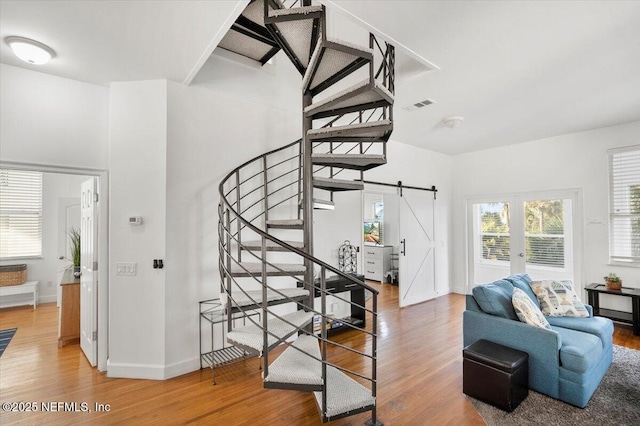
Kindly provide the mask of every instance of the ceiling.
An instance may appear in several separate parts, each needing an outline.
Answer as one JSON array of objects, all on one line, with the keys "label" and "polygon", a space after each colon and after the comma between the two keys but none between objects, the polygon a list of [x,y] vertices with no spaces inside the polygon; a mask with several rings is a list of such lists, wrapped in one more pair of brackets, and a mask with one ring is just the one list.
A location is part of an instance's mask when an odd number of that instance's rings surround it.
[{"label": "ceiling", "polygon": [[[381,1],[359,1],[339,0],[339,6],[438,66],[439,70],[400,76],[397,84],[394,140],[452,155],[640,120],[640,2],[636,1]],[[114,81],[165,79],[189,83],[230,23],[240,1],[2,1],[0,5],[0,36],[17,35],[36,39],[52,47],[57,53],[55,60],[40,68],[18,61],[3,41],[0,51],[0,62],[105,86]],[[463,124],[454,130],[443,126],[441,121],[448,116],[465,116]],[[427,98],[435,100],[435,104],[409,113],[401,108]]]},{"label": "ceiling", "polygon": [[[142,1],[136,0],[114,1],[109,0],[93,1],[58,1],[0,0],[0,62],[81,81],[108,86],[111,82],[162,79],[184,82],[205,53],[207,58],[214,46],[208,47],[238,4],[238,1]],[[48,45],[56,51],[56,58],[44,66],[30,65],[16,58],[4,40],[9,34],[30,38]]]}]

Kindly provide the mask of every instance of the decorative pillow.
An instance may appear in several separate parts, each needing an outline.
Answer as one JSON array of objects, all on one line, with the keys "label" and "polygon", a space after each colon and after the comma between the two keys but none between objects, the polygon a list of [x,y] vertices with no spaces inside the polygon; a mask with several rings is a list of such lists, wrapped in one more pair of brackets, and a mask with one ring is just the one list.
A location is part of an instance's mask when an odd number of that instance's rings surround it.
[{"label": "decorative pillow", "polygon": [[526,293],[518,288],[514,288],[512,299],[513,306],[520,321],[538,327],[550,329],[550,325],[540,310]]},{"label": "decorative pillow", "polygon": [[518,319],[514,310],[511,299],[514,288],[510,282],[504,280],[500,280],[492,283],[477,286],[472,289],[473,295],[481,309],[488,314],[494,315],[509,319],[516,320]]},{"label": "decorative pillow", "polygon": [[575,292],[571,281],[554,281],[545,280],[541,281],[532,281],[529,285],[536,296],[543,314],[548,316],[565,317],[589,317],[589,314],[583,303],[579,298]]}]

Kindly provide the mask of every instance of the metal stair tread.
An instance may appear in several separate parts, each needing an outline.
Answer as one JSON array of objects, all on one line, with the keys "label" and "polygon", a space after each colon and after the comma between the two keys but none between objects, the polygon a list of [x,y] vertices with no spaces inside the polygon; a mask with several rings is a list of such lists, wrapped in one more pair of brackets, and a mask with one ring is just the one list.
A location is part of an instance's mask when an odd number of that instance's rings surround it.
[{"label": "metal stair tread", "polygon": [[394,96],[387,88],[375,81],[372,83],[368,76],[367,78],[356,84],[311,105],[305,108],[304,112],[306,116],[311,116],[322,112],[344,108],[372,103],[378,101],[386,101],[390,104],[393,104]]},{"label": "metal stair tread", "polygon": [[279,9],[269,9],[269,17],[275,17],[291,15],[299,14],[304,15],[317,12],[322,12],[322,6],[302,6],[304,7],[299,7]]},{"label": "metal stair tread", "polygon": [[[328,200],[324,200],[316,198],[313,198],[313,205],[314,209],[325,210],[334,210],[335,208],[335,203],[332,201]],[[301,199],[300,204],[301,208],[304,204],[304,199]]]},{"label": "metal stair tread", "polygon": [[347,180],[341,179],[329,178],[317,177],[313,177],[313,186],[316,188],[331,190],[360,190],[364,189],[364,183],[360,181]]},{"label": "metal stair tread", "polygon": [[319,165],[340,167],[349,169],[366,170],[381,165],[386,164],[386,156],[381,154],[339,154],[327,153],[325,154],[312,154],[312,160],[313,164]]},{"label": "metal stair tread", "polygon": [[[266,264],[266,272],[268,276],[282,276],[299,275],[304,274],[306,269],[304,265],[298,264],[278,263]],[[239,263],[234,263],[231,268],[230,275],[236,277],[245,276],[261,276],[263,263],[261,262],[241,262]]]},{"label": "metal stair tread", "polygon": [[[267,338],[269,348],[276,344],[279,338],[285,338],[312,321],[313,317],[313,313],[300,310],[289,314],[280,315],[282,319],[278,318],[273,318],[269,319],[267,328],[269,332],[274,334],[279,337],[269,334]],[[260,353],[263,349],[263,329],[252,323],[246,326],[237,328],[227,334],[227,341],[232,344],[252,349]],[[288,324],[287,322],[294,324],[295,325]]]},{"label": "metal stair tread", "polygon": [[[373,49],[357,45],[337,39],[326,38],[325,40],[319,39],[311,57],[309,64],[303,77],[302,86],[303,91],[309,89],[313,90],[332,78],[342,70],[355,62],[363,59],[370,62],[373,58]],[[363,61],[361,64],[342,76],[344,77],[365,64]],[[333,53],[326,54],[326,50],[332,51]]]},{"label": "metal stair tread", "polygon": [[[319,348],[318,341],[315,337],[307,335],[300,335],[292,345],[303,351],[303,353],[296,349],[290,347],[284,350],[273,363],[269,364],[268,375],[264,380],[265,383],[272,384],[277,383],[282,384],[305,385],[318,387],[322,385],[322,364],[317,359],[321,359],[321,353]],[[316,359],[311,357],[305,354],[313,355]],[[274,387],[266,385],[264,387]]]},{"label": "metal stair tread", "polygon": [[[245,250],[250,250],[252,251],[261,250],[262,244],[260,240],[251,241],[243,242],[241,248]],[[266,251],[287,251],[289,250],[275,242],[270,240],[265,240]],[[304,249],[304,243],[299,241],[293,241],[283,240],[283,242],[289,245],[299,249]]]},{"label": "metal stair tread", "polygon": [[370,390],[337,369],[333,367],[327,366],[326,390],[327,396],[327,406],[325,411],[322,405],[322,392],[318,391],[314,392],[316,402],[322,413],[329,419],[339,416],[343,416],[349,412],[358,411],[374,406],[376,399],[372,395]]},{"label": "metal stair tread", "polygon": [[303,220],[299,219],[288,219],[284,220],[266,220],[266,226],[272,228],[300,229],[303,227]]},{"label": "metal stair tread", "polygon": [[385,127],[393,123],[389,120],[381,120],[372,122],[358,123],[331,127],[327,127],[315,129],[310,129],[306,134],[311,137],[315,136],[320,137],[327,134],[338,133],[346,131],[368,130],[373,131],[377,131],[381,127]]},{"label": "metal stair tread", "polygon": [[[277,289],[277,291],[269,289],[267,291],[267,301],[269,305],[275,302],[280,302],[284,300],[293,299],[295,300],[309,296],[309,291],[305,289],[295,287],[297,288],[291,288]],[[232,307],[236,308],[240,307],[245,308],[262,304],[262,290],[251,290],[246,292],[238,291],[233,293]],[[228,300],[226,296],[222,294],[221,300],[223,308],[226,309]]]}]

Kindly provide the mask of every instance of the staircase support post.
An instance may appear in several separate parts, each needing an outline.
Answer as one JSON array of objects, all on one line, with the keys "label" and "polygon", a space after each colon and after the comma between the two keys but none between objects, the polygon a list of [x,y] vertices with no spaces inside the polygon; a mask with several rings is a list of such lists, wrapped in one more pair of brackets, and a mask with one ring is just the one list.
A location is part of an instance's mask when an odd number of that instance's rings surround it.
[{"label": "staircase support post", "polygon": [[[302,169],[303,179],[303,237],[305,252],[313,257],[313,168],[311,156],[313,147],[312,146],[313,142],[308,138],[307,133],[312,127],[312,119],[303,116],[303,144],[302,161],[303,165]],[[303,303],[305,307],[313,308],[314,280],[313,262],[309,259],[305,259],[305,288],[309,291],[310,297]],[[311,93],[307,92],[303,94],[302,105],[303,109],[311,105],[312,101]],[[312,330],[313,325],[311,324],[308,331]]]}]

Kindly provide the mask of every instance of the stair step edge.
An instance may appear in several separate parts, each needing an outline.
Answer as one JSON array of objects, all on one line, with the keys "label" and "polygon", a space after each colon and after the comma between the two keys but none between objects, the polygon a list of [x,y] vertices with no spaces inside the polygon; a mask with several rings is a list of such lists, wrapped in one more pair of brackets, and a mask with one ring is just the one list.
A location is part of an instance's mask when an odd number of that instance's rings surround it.
[{"label": "stair step edge", "polygon": [[[313,319],[313,312],[298,311],[280,316],[296,326],[293,326],[278,318],[273,318],[269,319],[267,328],[269,332],[274,334],[279,337],[277,338],[269,334],[267,338],[270,348],[277,343],[278,338],[284,338],[293,333],[298,329],[310,323]],[[258,352],[262,352],[263,348],[263,332],[261,328],[252,323],[246,326],[237,328],[227,334],[227,341],[232,344],[236,344],[246,348],[250,348]]]},{"label": "stair step edge", "polygon": [[371,391],[342,372],[335,368],[327,366],[327,373],[326,389],[327,395],[327,407],[322,407],[322,392],[314,392],[315,399],[325,417],[329,419],[352,412],[357,412],[366,408],[375,406],[376,398],[371,395]]},{"label": "stair step edge", "polygon": [[318,345],[318,341],[315,337],[307,335],[300,335],[292,345],[303,351],[303,353],[296,349],[289,347],[269,366],[269,374],[264,380],[265,383],[275,383],[299,385],[322,386],[322,366],[321,362],[304,353],[311,355],[318,359],[321,358],[321,353]]}]

